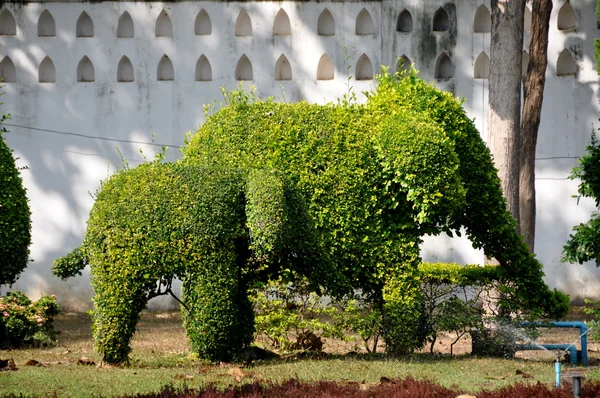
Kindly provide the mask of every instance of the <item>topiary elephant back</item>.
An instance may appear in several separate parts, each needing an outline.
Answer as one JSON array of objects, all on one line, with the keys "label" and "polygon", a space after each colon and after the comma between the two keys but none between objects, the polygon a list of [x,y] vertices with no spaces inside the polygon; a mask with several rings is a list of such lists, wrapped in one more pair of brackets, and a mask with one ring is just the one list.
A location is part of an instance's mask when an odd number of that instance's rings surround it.
[{"label": "topiary elephant back", "polygon": [[333,286],[336,279],[327,255],[319,253],[319,246],[311,233],[310,222],[304,203],[281,173],[260,170],[244,173],[237,171],[204,168],[180,163],[165,163],[153,162],[128,170],[122,170],[102,183],[88,221],[85,239],[82,247],[55,263],[54,273],[64,278],[78,273],[87,262],[91,265],[91,275],[94,292],[93,335],[96,347],[107,363],[116,364],[126,362],[130,351],[130,343],[140,312],[151,298],[171,292],[172,281],[176,278],[183,280],[182,311],[185,327],[194,349],[201,357],[212,360],[229,361],[253,340],[254,316],[247,294],[249,282],[267,279],[273,273],[281,274],[282,264],[287,271],[303,275],[323,286]]}]

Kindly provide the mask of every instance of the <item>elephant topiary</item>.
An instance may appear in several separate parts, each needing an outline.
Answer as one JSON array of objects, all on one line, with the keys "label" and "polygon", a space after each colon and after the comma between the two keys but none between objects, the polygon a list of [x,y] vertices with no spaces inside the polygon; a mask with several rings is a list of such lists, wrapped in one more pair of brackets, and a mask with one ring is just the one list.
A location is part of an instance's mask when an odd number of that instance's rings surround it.
[{"label": "elephant topiary", "polygon": [[139,313],[150,298],[170,292],[171,281],[178,276],[183,282],[182,313],[191,343],[200,356],[212,360],[229,360],[252,341],[253,313],[246,294],[250,284],[276,276],[306,275],[315,288],[320,285],[335,295],[359,288],[382,310],[387,351],[398,355],[422,346],[426,331],[422,329],[422,304],[416,274],[419,261],[419,244],[425,234],[458,232],[463,226],[475,247],[482,248],[502,264],[508,291],[514,299],[512,308],[526,308],[539,314],[560,315],[566,311],[565,297],[543,284],[541,265],[528,252],[508,212],[488,150],[457,100],[420,80],[415,74],[394,76],[383,72],[364,106],[343,101],[322,106],[303,102],[292,104],[256,100],[250,92],[234,91],[226,94],[226,106],[209,118],[185,148],[183,161],[176,164],[155,162],[120,172],[102,184],[90,216],[83,246],[55,263],[54,273],[63,277],[72,276],[89,261],[94,291],[94,340],[107,363],[125,362]]}]

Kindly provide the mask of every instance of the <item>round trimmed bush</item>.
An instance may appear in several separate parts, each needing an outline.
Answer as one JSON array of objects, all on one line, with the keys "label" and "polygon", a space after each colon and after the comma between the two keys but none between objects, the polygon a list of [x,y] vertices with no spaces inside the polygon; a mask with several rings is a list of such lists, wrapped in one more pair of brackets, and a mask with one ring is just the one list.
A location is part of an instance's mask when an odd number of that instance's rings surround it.
[{"label": "round trimmed bush", "polygon": [[[31,225],[29,204],[19,171],[16,167],[12,151],[6,144],[2,135],[6,130],[0,126],[0,260],[0,284],[11,284],[15,282],[23,270],[27,267],[29,259],[29,246],[31,242]],[[7,116],[2,116],[0,122],[5,120]]]}]

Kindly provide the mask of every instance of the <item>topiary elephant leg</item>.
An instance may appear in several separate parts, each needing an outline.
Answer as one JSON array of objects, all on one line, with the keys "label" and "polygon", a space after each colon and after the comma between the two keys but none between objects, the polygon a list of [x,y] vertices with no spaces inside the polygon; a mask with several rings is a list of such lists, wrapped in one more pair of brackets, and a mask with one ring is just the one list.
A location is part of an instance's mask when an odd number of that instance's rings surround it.
[{"label": "topiary elephant leg", "polygon": [[186,304],[187,309],[182,309],[185,327],[194,351],[198,353],[201,358],[213,361],[231,361],[243,348],[252,342],[254,331],[254,316],[252,308],[247,296],[247,288],[241,281],[239,267],[236,263],[236,255],[233,245],[212,250],[203,257],[204,261],[195,269],[189,270],[183,278],[183,300]]},{"label": "topiary elephant leg", "polygon": [[420,260],[418,242],[405,242],[401,245],[399,262],[388,270],[383,291],[383,333],[386,344],[386,351],[391,354],[400,355],[412,352],[423,345],[427,334],[425,318],[423,316],[421,295],[416,274]]},{"label": "topiary elephant leg", "polygon": [[94,304],[93,321],[92,329],[95,346],[98,351],[103,357],[103,362],[116,365],[128,362],[128,355],[131,350],[130,341],[135,331],[135,327],[139,319],[139,314],[147,302],[145,285],[123,275],[109,278],[105,275],[102,279],[92,274],[92,283],[95,293],[93,300]]}]

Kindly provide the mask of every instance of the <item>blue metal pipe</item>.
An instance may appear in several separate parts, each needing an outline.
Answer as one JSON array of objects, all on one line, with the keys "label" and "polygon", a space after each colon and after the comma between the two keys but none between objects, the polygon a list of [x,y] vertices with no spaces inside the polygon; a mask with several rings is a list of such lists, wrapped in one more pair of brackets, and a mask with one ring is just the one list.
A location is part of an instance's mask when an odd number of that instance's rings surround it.
[{"label": "blue metal pipe", "polygon": [[578,363],[578,354],[577,349],[574,345],[566,344],[541,344],[537,345],[523,344],[519,344],[515,346],[517,351],[524,350],[543,350],[545,349],[549,351],[570,351],[570,363],[574,364]]},{"label": "blue metal pipe", "polygon": [[560,388],[561,382],[561,364],[559,359],[557,358],[555,362],[555,386],[556,388]]},{"label": "blue metal pipe", "polygon": [[584,322],[580,321],[558,321],[554,322],[523,322],[522,325],[525,326],[530,325],[538,327],[548,327],[571,328],[578,328],[580,332],[581,348],[579,361],[584,364],[588,364],[588,353],[587,334],[589,330],[588,326]]}]

